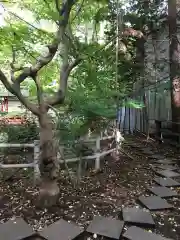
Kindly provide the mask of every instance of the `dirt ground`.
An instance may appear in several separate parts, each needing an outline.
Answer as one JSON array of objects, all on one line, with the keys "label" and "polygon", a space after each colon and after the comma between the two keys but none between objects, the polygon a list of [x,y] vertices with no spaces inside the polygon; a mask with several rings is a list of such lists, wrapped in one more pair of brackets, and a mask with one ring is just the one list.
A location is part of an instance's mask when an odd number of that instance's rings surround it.
[{"label": "dirt ground", "polygon": [[[171,158],[179,158],[179,152],[169,146],[161,145],[153,141],[147,143],[143,137],[137,136],[127,136],[122,150],[127,154],[121,153],[117,156],[108,156],[104,161],[102,172],[97,174],[89,173],[88,176],[83,177],[80,185],[74,188],[63,174],[59,182],[61,192],[58,205],[47,209],[42,209],[35,206],[34,199],[36,199],[37,189],[32,186],[31,177],[31,173],[26,170],[22,170],[17,173],[11,179],[4,181],[1,175],[0,192],[0,222],[2,223],[14,216],[21,216],[36,230],[41,229],[53,222],[61,218],[66,220],[75,222],[82,226],[86,227],[90,222],[94,215],[112,216],[121,219],[121,208],[124,206],[140,206],[136,201],[140,195],[147,195],[149,194],[146,190],[147,186],[153,186],[153,182],[154,172],[150,169],[149,160],[146,155],[141,153],[138,146],[142,146],[149,145],[153,148],[155,153],[163,153]],[[180,239],[180,198],[175,198],[168,201],[174,205],[174,209],[166,211],[161,211],[152,213],[156,223],[156,228],[151,231],[159,233],[167,238],[171,238],[176,240]],[[175,188],[180,194],[180,189]],[[133,147],[130,146],[132,143]]]}]

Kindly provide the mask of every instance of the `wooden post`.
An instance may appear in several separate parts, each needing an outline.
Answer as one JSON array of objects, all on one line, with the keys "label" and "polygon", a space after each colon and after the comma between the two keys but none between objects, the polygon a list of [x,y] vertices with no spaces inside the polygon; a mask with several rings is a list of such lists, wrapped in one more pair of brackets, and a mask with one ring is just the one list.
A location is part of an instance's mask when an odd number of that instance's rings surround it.
[{"label": "wooden post", "polygon": [[99,170],[100,168],[100,142],[101,138],[98,136],[96,140],[96,152],[97,156],[95,160],[95,170]]},{"label": "wooden post", "polygon": [[40,177],[41,173],[40,175],[39,162],[39,157],[40,151],[39,142],[40,141],[36,140],[34,142],[34,183],[37,183],[40,179]]},{"label": "wooden post", "polygon": [[161,121],[157,120],[155,120],[156,133],[155,133],[158,138],[159,141],[162,142],[161,139],[162,139],[161,132]]}]

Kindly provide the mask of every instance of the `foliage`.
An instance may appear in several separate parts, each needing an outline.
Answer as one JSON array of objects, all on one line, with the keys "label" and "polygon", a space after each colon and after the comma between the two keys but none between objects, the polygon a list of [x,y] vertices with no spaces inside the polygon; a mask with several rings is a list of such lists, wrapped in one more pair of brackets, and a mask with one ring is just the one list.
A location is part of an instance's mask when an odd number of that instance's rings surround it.
[{"label": "foliage", "polygon": [[[123,54],[119,50],[118,57],[118,62],[116,67],[115,39],[116,19],[116,7],[113,2],[107,3],[107,1],[85,1],[81,3],[79,1],[72,9],[70,18],[72,37],[67,30],[66,34],[72,39],[69,43],[69,59],[73,59],[77,53],[82,56],[83,60],[72,73],[69,79],[70,83],[64,108],[67,109],[61,119],[61,128],[67,129],[61,132],[61,139],[63,140],[77,137],[86,134],[89,128],[93,128],[99,130],[116,116],[117,106],[122,106],[132,88],[132,85],[136,78],[135,54],[136,50],[135,44],[136,42],[136,37],[128,37],[121,41],[127,50]],[[28,66],[36,60],[40,53],[46,53],[47,49],[44,45],[52,41],[57,28],[58,15],[56,11],[55,0],[50,5],[47,1],[41,0],[34,0],[33,2],[28,0],[20,1],[18,0],[15,6],[13,3],[4,5],[7,13],[6,21],[7,26],[0,28],[0,34],[2,41],[0,48],[0,63],[6,69],[11,64],[12,58],[12,45],[16,51],[16,67]],[[62,63],[60,57],[60,50],[50,63],[40,70],[39,77],[44,95],[51,95],[57,90],[56,83],[59,77],[59,67]],[[78,26],[86,26],[90,21],[93,31],[90,37],[88,32],[83,41],[75,34]],[[21,84],[31,89],[31,95],[33,101],[37,100],[37,92],[36,87],[32,79],[28,78]],[[108,22],[107,26],[105,38],[103,43],[99,43],[98,29],[104,20]],[[123,0],[120,6],[121,14],[126,14],[122,8]],[[130,106],[137,107],[137,103]],[[109,28],[109,22],[112,27]],[[6,62],[4,57],[6,54]]]},{"label": "foliage", "polygon": [[148,34],[160,30],[164,23],[164,18],[163,18],[166,14],[166,10],[167,10],[165,1],[163,0],[158,0],[146,1],[142,0],[136,1],[130,0],[130,6],[129,10],[130,10],[126,15],[125,17],[132,25],[135,29],[140,29]]},{"label": "foliage", "polygon": [[117,65],[117,88],[119,92],[122,92],[122,88],[124,91],[124,97],[125,97],[132,92],[132,87],[135,81],[137,81],[138,76],[139,72],[139,66],[136,61],[137,49],[137,45],[138,37],[137,30],[141,30],[133,27],[133,29],[129,27],[129,19],[125,16],[127,16],[127,12],[125,11],[124,4],[127,2],[120,1],[119,3],[111,1],[109,3],[109,13],[106,19],[108,23],[107,25],[106,36],[107,40],[112,38],[119,34],[118,43],[117,43],[116,39],[110,44],[108,49],[111,53],[111,63]]},{"label": "foliage", "polygon": [[38,134],[39,136],[37,125],[33,122],[29,120],[27,120],[26,123],[25,123],[21,125],[11,125],[3,124],[1,123],[0,129],[2,134],[7,136],[7,142],[12,143],[28,143],[34,141],[32,140],[36,140],[39,138]]}]

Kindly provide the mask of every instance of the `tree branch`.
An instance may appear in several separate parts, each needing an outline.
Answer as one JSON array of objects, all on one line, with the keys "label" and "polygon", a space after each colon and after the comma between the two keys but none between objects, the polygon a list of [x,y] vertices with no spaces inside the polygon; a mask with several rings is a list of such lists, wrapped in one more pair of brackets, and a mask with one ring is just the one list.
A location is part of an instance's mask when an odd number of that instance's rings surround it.
[{"label": "tree branch", "polygon": [[71,23],[74,22],[74,21],[81,11],[84,3],[85,1],[86,0],[82,0],[82,1],[74,17],[71,22]]},{"label": "tree branch", "polygon": [[67,85],[68,78],[71,72],[82,60],[80,57],[79,59],[77,59],[72,63],[63,67],[62,67],[60,75],[60,82],[59,89],[55,95],[55,96],[51,98],[46,101],[47,105],[48,109],[49,108],[48,105],[53,106],[60,104],[64,102],[65,96]]},{"label": "tree branch", "polygon": [[24,68],[22,72],[16,79],[16,81],[20,84],[28,77],[35,77],[33,76],[37,75],[38,71],[50,62],[51,62],[56,53],[57,49],[58,49],[59,41],[60,36],[57,36],[57,37],[52,44],[48,46],[49,52],[45,57],[39,57],[39,59],[37,59],[37,61],[35,65],[30,67],[31,68]]},{"label": "tree branch", "polygon": [[15,66],[14,68],[15,60],[15,50],[13,46],[12,47],[12,61],[10,65],[11,67],[11,73],[10,71],[11,76],[11,80],[14,81],[15,81],[14,72],[15,74]]},{"label": "tree branch", "polygon": [[48,54],[45,57],[41,56],[40,56],[35,65],[30,67],[31,68],[24,68],[21,74],[17,77],[16,82],[17,80],[19,84],[23,82],[27,77],[35,77],[33,76],[37,75],[38,71],[45,66],[50,62],[51,62],[55,55],[58,49],[59,44],[61,41],[64,35],[65,29],[68,23],[69,15],[72,7],[75,3],[75,1],[73,0],[66,0],[66,1],[63,5],[60,12],[60,18],[59,27],[54,40],[51,44],[47,46],[49,50]]},{"label": "tree branch", "polygon": [[69,16],[71,10],[73,6],[76,2],[76,0],[66,0],[66,2],[62,4],[62,7],[60,11],[60,15],[62,18],[60,22],[60,26],[66,26],[68,24]]},{"label": "tree branch", "polygon": [[8,91],[14,95],[15,94],[13,88],[12,87],[12,83],[8,80],[0,68],[0,80],[6,88]]},{"label": "tree branch", "polygon": [[[47,46],[49,50],[48,54],[45,57],[41,56],[37,60],[34,66],[23,68],[22,72],[19,75],[16,79],[14,75],[15,69],[14,65],[15,61],[15,52],[13,48],[13,57],[11,65],[11,80],[8,79],[0,69],[0,80],[4,85],[8,91],[9,91],[18,98],[23,105],[33,113],[39,117],[39,110],[36,105],[32,103],[22,95],[20,88],[20,84],[28,77],[30,77],[34,79],[37,89],[38,101],[41,101],[42,95],[40,84],[36,78],[38,71],[45,66],[50,62],[51,62],[56,53],[58,49],[59,43],[63,40],[65,32],[66,27],[69,19],[69,15],[73,5],[75,4],[75,0],[66,0],[59,12],[60,18],[58,30],[55,38],[51,44]],[[72,69],[78,64],[79,60],[77,60],[72,64],[68,64],[68,54],[65,54],[65,62],[64,60],[60,75],[60,79],[61,87],[57,94],[58,97],[55,97],[52,102],[52,106],[61,100],[59,99],[64,99],[67,84],[67,80]]]},{"label": "tree branch", "polygon": [[40,106],[44,101],[43,96],[43,91],[40,80],[38,76],[35,76],[33,79],[35,83],[37,91],[37,99]]},{"label": "tree branch", "polygon": [[55,0],[56,10],[60,13],[59,0]]},{"label": "tree branch", "polygon": [[22,104],[33,113],[38,116],[39,114],[38,108],[37,108],[35,104],[32,103],[22,95],[20,88],[21,87],[17,85],[19,84],[13,82],[9,80],[8,79],[0,69],[0,80],[9,92],[10,92],[17,97]]},{"label": "tree branch", "polygon": [[18,85],[14,83],[13,86],[14,91],[15,95],[24,106],[35,115],[38,116],[39,116],[39,110],[35,104],[31,102],[26,98],[22,95],[20,88],[20,86],[18,86]]},{"label": "tree branch", "polygon": [[11,71],[10,70],[11,78],[12,82],[15,82],[15,78],[14,74],[15,72],[23,70],[23,67],[15,67],[15,64],[16,52],[14,48],[14,46],[12,46],[12,62],[10,63]]}]

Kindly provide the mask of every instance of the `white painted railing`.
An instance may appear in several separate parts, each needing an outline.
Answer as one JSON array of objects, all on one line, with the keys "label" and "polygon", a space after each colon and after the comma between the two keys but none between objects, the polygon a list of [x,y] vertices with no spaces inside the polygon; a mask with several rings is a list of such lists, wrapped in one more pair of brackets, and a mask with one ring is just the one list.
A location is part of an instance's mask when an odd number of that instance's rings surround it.
[{"label": "white painted railing", "polygon": [[34,179],[35,181],[39,179],[40,178],[39,161],[39,141],[35,140],[33,144],[19,144],[13,143],[15,144],[9,143],[0,143],[0,148],[22,148],[20,147],[29,148],[34,148],[34,161],[32,163],[18,164],[4,164],[0,163],[0,168],[4,169],[11,168],[34,168]]},{"label": "white painted railing", "polygon": [[[4,164],[0,163],[0,169],[17,168],[34,168],[34,180],[36,181],[40,178],[39,161],[39,156],[40,152],[39,141],[37,140],[32,144],[22,144],[0,143],[0,148],[18,148],[25,147],[34,148],[34,160],[32,163],[16,164]],[[114,139],[115,137],[114,135],[110,136],[106,136],[104,137],[101,135],[100,137],[87,139],[86,142],[94,142],[96,147],[96,151],[94,155],[89,156],[85,156],[81,159],[87,160],[95,159],[95,168],[96,170],[100,169],[100,158],[105,156],[110,153],[117,149],[115,148],[113,148],[106,151],[102,151],[101,153],[101,141],[103,140]],[[67,159],[65,159],[66,163],[74,162],[78,162],[80,159],[81,158],[76,157],[75,158]],[[59,159],[60,164],[61,163],[64,163],[64,160]]]},{"label": "white painted railing", "polygon": [[[87,139],[86,140],[85,142],[94,142],[96,146],[96,150],[95,154],[90,156],[85,156],[81,158],[84,160],[90,160],[95,159],[95,168],[96,170],[100,169],[100,158],[105,156],[116,150],[116,148],[113,148],[106,151],[101,152],[101,146],[100,142],[103,140],[105,140],[114,139],[115,137],[114,135],[110,136],[106,136],[104,137],[101,135],[100,137]],[[78,162],[80,159],[79,157],[75,157],[70,159],[65,159],[66,163]],[[64,163],[64,160],[59,159],[60,164],[61,163]]]}]

